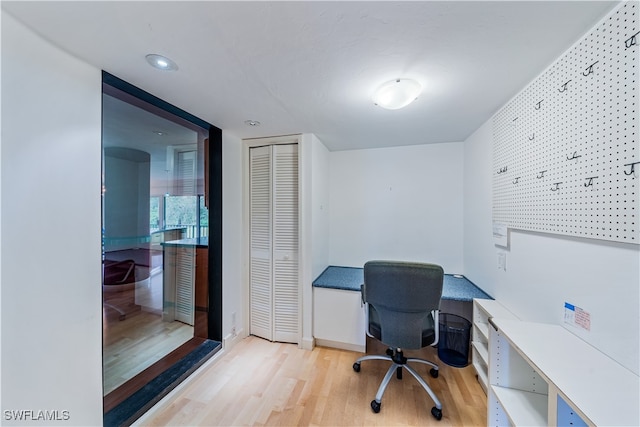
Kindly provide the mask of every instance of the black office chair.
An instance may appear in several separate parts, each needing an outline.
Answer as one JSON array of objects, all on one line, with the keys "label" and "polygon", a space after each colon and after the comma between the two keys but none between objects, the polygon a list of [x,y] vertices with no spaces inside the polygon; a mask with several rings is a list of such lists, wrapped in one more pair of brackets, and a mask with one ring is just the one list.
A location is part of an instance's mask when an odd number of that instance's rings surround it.
[{"label": "black office chair", "polygon": [[431,366],[430,373],[433,378],[438,378],[438,366],[426,360],[417,358],[406,358],[403,354],[403,349],[411,349],[415,350],[436,345],[438,341],[438,317],[444,274],[442,267],[433,264],[389,261],[369,261],[364,266],[364,283],[361,287],[362,297],[367,306],[368,320],[367,334],[380,341],[388,347],[386,355],[369,355],[361,357],[354,363],[353,369],[359,373],[361,362],[367,360],[387,360],[392,362],[371,404],[372,409],[377,414],[380,410],[382,396],[395,370],[398,379],[402,379],[403,368],[413,375],[427,392],[435,404],[431,411],[432,415],[439,421],[442,417],[442,405],[428,385],[408,363],[417,362]]}]

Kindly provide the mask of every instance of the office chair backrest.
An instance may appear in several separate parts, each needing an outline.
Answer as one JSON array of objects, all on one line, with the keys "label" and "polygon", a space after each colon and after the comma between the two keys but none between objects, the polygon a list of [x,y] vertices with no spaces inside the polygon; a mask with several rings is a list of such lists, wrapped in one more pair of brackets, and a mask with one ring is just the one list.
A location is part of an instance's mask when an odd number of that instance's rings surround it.
[{"label": "office chair backrest", "polygon": [[432,319],[432,310],[439,310],[442,292],[444,273],[443,269],[439,265],[424,263],[389,261],[368,261],[364,267],[364,276],[363,297],[364,301],[369,304],[370,316],[372,307],[380,329],[380,341],[389,346],[406,349],[418,349],[424,347],[424,339],[425,327],[435,328]]}]

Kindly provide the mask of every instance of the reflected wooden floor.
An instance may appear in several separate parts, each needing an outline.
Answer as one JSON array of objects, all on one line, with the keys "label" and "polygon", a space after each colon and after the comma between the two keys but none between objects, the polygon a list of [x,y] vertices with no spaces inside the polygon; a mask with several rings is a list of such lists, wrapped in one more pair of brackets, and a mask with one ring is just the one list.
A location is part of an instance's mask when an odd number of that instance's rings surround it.
[{"label": "reflected wooden floor", "polygon": [[[229,352],[202,370],[168,402],[142,418],[139,425],[151,426],[304,426],[308,425],[329,426],[402,426],[407,425],[432,426],[486,426],[486,397],[475,377],[475,372],[471,366],[459,370],[440,363],[440,375],[436,380],[430,376],[426,365],[418,364],[414,366],[432,388],[443,404],[443,419],[437,422],[430,413],[433,404],[428,395],[412,377],[406,373],[402,382],[393,378],[382,400],[382,409],[377,415],[371,411],[370,402],[373,398],[388,366],[384,361],[363,361],[361,373],[354,372],[351,365],[362,353],[319,347],[312,351],[302,350],[291,344],[272,343],[255,337],[248,337],[240,342]],[[437,361],[436,349],[430,348],[406,354]],[[371,353],[383,353],[384,349],[371,344]]]},{"label": "reflected wooden floor", "polygon": [[193,338],[193,327],[180,322],[163,322],[161,317],[162,311],[162,291],[163,287],[162,262],[162,256],[154,255],[149,279],[135,285],[135,302],[139,307],[137,312],[127,315],[122,321],[113,310],[103,306],[103,395],[105,396],[186,342]]},{"label": "reflected wooden floor", "polygon": [[159,314],[145,311],[141,311],[121,321],[103,316],[103,377],[104,381],[103,394],[106,395],[193,337],[193,327],[180,322],[163,322]]}]

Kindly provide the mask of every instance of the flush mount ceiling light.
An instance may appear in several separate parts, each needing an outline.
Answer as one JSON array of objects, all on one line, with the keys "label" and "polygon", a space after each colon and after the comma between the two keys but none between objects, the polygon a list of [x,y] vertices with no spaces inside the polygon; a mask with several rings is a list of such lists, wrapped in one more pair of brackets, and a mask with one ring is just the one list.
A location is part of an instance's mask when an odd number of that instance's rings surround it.
[{"label": "flush mount ceiling light", "polygon": [[146,59],[149,64],[155,68],[165,71],[175,71],[179,69],[176,63],[170,59],[164,56],[156,54],[146,54]]},{"label": "flush mount ceiling light", "polygon": [[422,86],[417,81],[410,79],[394,79],[383,84],[374,92],[373,100],[375,104],[384,108],[393,110],[402,108],[408,105],[416,99],[422,90]]},{"label": "flush mount ceiling light", "polygon": [[260,126],[261,123],[259,121],[253,120],[246,120],[244,123],[249,126],[254,126],[252,127]]}]

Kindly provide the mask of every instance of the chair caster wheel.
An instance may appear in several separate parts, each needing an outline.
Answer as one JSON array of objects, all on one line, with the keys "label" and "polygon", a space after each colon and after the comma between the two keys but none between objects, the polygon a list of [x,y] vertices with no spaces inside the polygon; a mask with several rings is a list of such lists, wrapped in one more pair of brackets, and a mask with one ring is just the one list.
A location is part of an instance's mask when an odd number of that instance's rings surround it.
[{"label": "chair caster wheel", "polygon": [[440,421],[442,417],[442,411],[436,407],[434,407],[431,409],[431,413],[436,419],[436,420]]},{"label": "chair caster wheel", "polygon": [[360,372],[360,363],[357,362],[353,364],[353,370],[356,372]]},{"label": "chair caster wheel", "polygon": [[430,371],[431,376],[434,378],[438,378],[439,374],[439,370],[438,370],[434,368],[433,367]]},{"label": "chair caster wheel", "polygon": [[376,400],[372,400],[371,403],[371,407],[374,413],[379,413],[380,411],[381,403],[377,402]]}]

